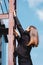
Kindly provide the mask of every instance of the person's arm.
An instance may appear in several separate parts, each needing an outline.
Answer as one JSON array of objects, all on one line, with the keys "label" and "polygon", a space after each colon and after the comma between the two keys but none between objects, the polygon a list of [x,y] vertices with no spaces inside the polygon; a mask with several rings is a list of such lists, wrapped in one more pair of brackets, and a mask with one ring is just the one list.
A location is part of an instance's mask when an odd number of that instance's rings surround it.
[{"label": "person's arm", "polygon": [[13,34],[14,34],[16,39],[19,40],[20,38],[20,37],[17,31],[14,29]]},{"label": "person's arm", "polygon": [[15,17],[14,15],[15,24],[16,24],[19,31],[21,35],[23,34],[24,30],[22,27],[22,24],[21,26],[20,22],[17,17],[15,13],[14,11],[14,13]]}]

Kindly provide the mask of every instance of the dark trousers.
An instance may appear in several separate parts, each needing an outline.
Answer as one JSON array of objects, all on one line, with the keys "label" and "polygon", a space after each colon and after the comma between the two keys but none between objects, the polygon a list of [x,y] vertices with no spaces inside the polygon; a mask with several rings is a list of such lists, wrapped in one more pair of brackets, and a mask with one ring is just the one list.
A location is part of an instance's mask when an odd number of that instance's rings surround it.
[{"label": "dark trousers", "polygon": [[22,59],[18,58],[18,64],[21,65],[33,65],[31,60],[29,59]]}]

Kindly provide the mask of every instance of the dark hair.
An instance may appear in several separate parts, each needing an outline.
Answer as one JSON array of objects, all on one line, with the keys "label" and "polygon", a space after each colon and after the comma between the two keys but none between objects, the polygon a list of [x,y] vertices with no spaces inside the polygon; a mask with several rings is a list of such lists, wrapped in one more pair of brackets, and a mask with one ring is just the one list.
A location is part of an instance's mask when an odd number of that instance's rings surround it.
[{"label": "dark hair", "polygon": [[31,28],[38,29],[36,27],[31,25],[29,28],[30,30]]},{"label": "dark hair", "polygon": [[[33,28],[37,30],[36,27],[31,25],[29,28],[29,29]],[[38,40],[37,47],[39,43],[39,36],[36,37],[38,38]],[[37,33],[38,36],[38,30]]]}]

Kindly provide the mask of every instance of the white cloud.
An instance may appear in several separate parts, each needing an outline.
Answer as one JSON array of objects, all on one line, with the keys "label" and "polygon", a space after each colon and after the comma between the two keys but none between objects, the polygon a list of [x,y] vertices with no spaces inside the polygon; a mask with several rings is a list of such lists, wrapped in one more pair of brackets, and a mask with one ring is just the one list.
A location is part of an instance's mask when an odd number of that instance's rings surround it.
[{"label": "white cloud", "polygon": [[[30,7],[34,7],[38,5],[43,2],[43,0],[27,0],[27,1],[28,2]],[[23,0],[25,1],[26,1],[26,0]]]},{"label": "white cloud", "polygon": [[43,10],[37,10],[36,13],[39,19],[43,21]]}]

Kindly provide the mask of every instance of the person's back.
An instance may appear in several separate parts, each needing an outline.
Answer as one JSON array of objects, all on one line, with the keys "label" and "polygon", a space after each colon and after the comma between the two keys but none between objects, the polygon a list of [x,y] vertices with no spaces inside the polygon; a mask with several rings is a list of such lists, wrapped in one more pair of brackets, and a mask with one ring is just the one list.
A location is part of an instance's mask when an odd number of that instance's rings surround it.
[{"label": "person's back", "polygon": [[18,55],[19,65],[27,65],[25,64],[29,65],[33,65],[32,64],[30,53],[32,48],[32,46],[26,46],[26,44],[30,41],[30,37],[28,32],[26,31],[24,31],[24,32],[21,37],[20,37],[18,41],[18,45],[16,49],[17,55]]}]

